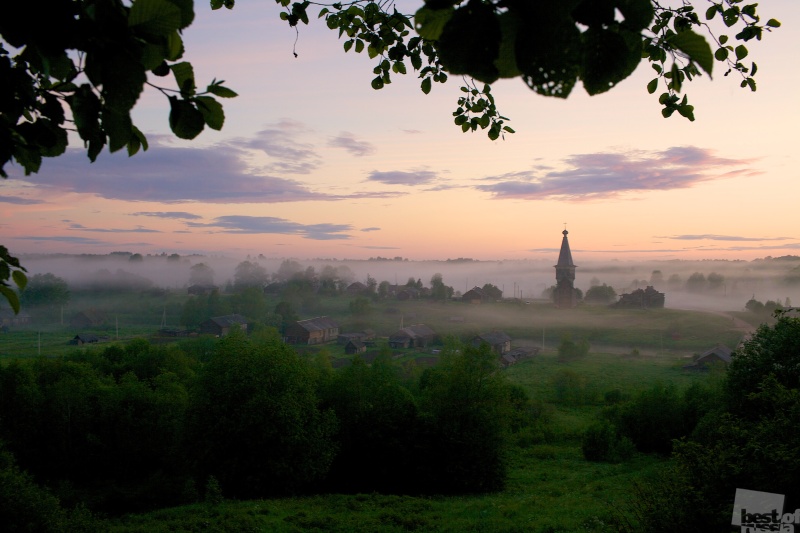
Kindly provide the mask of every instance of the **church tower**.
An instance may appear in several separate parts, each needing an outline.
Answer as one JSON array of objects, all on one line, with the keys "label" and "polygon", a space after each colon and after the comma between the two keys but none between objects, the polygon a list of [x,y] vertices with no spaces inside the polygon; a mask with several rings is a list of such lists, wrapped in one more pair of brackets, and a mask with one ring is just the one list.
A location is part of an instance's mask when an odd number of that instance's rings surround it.
[{"label": "church tower", "polygon": [[573,262],[568,240],[568,232],[566,229],[562,232],[563,237],[557,265],[555,264],[557,284],[554,293],[554,301],[557,307],[566,308],[575,307],[577,304],[577,298],[576,291],[574,287],[575,273],[576,266]]}]

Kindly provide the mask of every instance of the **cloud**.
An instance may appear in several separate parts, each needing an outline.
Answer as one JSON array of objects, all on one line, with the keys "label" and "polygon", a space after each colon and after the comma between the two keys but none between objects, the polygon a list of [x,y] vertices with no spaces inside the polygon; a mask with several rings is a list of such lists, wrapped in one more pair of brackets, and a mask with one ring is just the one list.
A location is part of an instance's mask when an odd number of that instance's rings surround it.
[{"label": "cloud", "polygon": [[313,144],[301,141],[301,136],[309,130],[302,123],[288,119],[284,119],[276,124],[256,133],[253,138],[245,139],[237,139],[230,142],[228,146],[245,148],[262,152],[273,159],[265,168],[266,172],[294,174],[308,174],[319,166],[321,159]]},{"label": "cloud", "polygon": [[379,230],[382,228],[376,227],[368,227],[360,230],[360,231],[365,232],[381,231]]},{"label": "cloud", "polygon": [[145,228],[141,226],[137,226],[136,228],[128,229],[119,229],[97,228],[90,228],[78,223],[71,223],[68,228],[69,230],[73,230],[104,233],[162,233],[161,231],[152,229]]},{"label": "cloud", "polygon": [[85,237],[63,236],[52,236],[48,237],[36,236],[18,236],[13,239],[33,241],[61,242],[75,244],[100,245],[111,244],[109,242]]},{"label": "cloud", "polygon": [[174,219],[185,219],[192,220],[201,219],[201,216],[186,212],[174,211],[169,211],[167,212],[140,212],[130,213],[131,216],[143,216],[163,218]]},{"label": "cloud", "polygon": [[[95,163],[90,163],[83,150],[70,149],[55,162],[46,159],[39,174],[26,176],[12,168],[10,179],[32,183],[46,193],[61,196],[67,193],[91,194],[107,199],[167,203],[198,202],[218,204],[299,202],[304,201],[336,201],[357,199],[392,198],[408,194],[404,192],[359,192],[335,195],[313,191],[300,181],[256,173],[247,161],[248,153],[241,149],[227,145],[217,145],[210,147],[176,147],[168,145],[161,136],[154,136],[147,152],[130,158],[120,153],[102,153]],[[197,216],[190,213],[166,212],[139,212],[134,215],[180,218],[179,213],[191,219]]]},{"label": "cloud", "polygon": [[170,203],[198,201],[208,203],[266,203],[341,199],[312,191],[296,180],[252,174],[241,151],[227,150],[221,146],[206,148],[179,148],[162,145],[156,139],[146,153],[130,158],[124,155],[103,153],[94,163],[90,163],[82,150],[70,149],[55,164],[47,160],[38,174],[29,176],[13,176],[8,179],[24,180],[59,195],[70,192],[95,195],[108,199]]},{"label": "cloud", "polygon": [[8,203],[20,205],[29,205],[40,204],[44,203],[43,201],[11,196],[0,195],[0,203]]},{"label": "cloud", "polygon": [[756,237],[729,236],[709,234],[702,234],[698,235],[681,235],[656,237],[661,238],[679,240],[703,240],[726,241],[737,241],[746,242],[777,241],[792,240],[792,238],[786,237],[772,237],[768,238]]},{"label": "cloud", "polygon": [[368,142],[364,141],[358,141],[352,133],[346,132],[341,132],[340,134],[329,141],[328,145],[333,147],[342,148],[351,154],[359,157],[373,154],[376,150],[375,146]]},{"label": "cloud", "polygon": [[218,217],[211,223],[200,223],[188,222],[187,225],[194,228],[219,228],[220,233],[251,234],[273,234],[300,235],[311,240],[318,240],[351,239],[345,232],[353,230],[352,226],[328,223],[305,225],[280,218],[272,217],[259,217],[234,215]]},{"label": "cloud", "polygon": [[429,171],[403,172],[404,171],[392,171],[386,172],[374,171],[369,174],[367,180],[386,184],[399,185],[405,185],[412,186],[430,183],[436,179],[436,173]]},{"label": "cloud", "polygon": [[401,249],[400,247],[390,246],[386,246],[371,245],[367,246],[362,246],[361,248],[367,249],[384,250],[396,250]]},{"label": "cloud", "polygon": [[753,160],[720,158],[715,156],[712,151],[695,147],[672,147],[662,151],[649,152],[633,151],[625,153],[608,153],[578,154],[564,159],[566,170],[549,170],[545,167],[540,167],[536,170],[517,172],[485,178],[480,181],[494,181],[495,183],[475,185],[476,190],[490,193],[494,199],[516,199],[539,200],[551,198],[582,200],[609,198],[625,193],[689,188],[703,182],[740,175],[751,175],[759,173],[746,167]]}]

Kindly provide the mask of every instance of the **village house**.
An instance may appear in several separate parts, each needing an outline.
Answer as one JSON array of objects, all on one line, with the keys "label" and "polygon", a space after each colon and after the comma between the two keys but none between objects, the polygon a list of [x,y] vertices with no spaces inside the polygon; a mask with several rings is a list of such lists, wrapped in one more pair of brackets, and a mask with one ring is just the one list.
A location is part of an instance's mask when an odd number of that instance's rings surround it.
[{"label": "village house", "polygon": [[733,350],[724,345],[720,344],[708,350],[707,350],[698,356],[694,363],[689,365],[686,365],[682,368],[689,370],[706,370],[715,365],[722,365],[727,366],[731,361]]},{"label": "village house", "polygon": [[351,339],[344,345],[344,350],[346,354],[351,355],[365,353],[367,348],[365,344],[361,341],[357,339]]},{"label": "village house", "polygon": [[471,342],[473,346],[478,347],[484,343],[490,346],[491,350],[498,355],[503,355],[511,350],[511,338],[505,333],[501,331],[493,331],[488,333],[480,334],[474,337]]},{"label": "village house", "polygon": [[99,327],[105,324],[106,320],[106,313],[93,309],[88,309],[77,313],[70,319],[70,324],[72,327],[80,329],[94,327]]},{"label": "village house", "polygon": [[375,334],[374,330],[370,329],[365,329],[364,331],[339,333],[337,339],[337,343],[342,345],[346,345],[350,340],[356,340],[366,344],[372,342],[375,338]]},{"label": "village house", "polygon": [[665,294],[658,291],[651,286],[647,286],[646,289],[638,289],[630,293],[622,294],[619,301],[614,304],[614,307],[631,308],[663,308],[665,301]]},{"label": "village house", "polygon": [[485,302],[489,299],[485,292],[479,287],[475,286],[474,288],[464,293],[462,297],[462,301],[467,303],[478,304]]},{"label": "village house", "polygon": [[285,341],[290,344],[308,344],[308,345],[325,343],[337,340],[339,333],[339,325],[332,319],[326,316],[297,321],[287,326],[285,332]]},{"label": "village house", "polygon": [[356,295],[361,294],[365,292],[368,288],[366,284],[362,283],[363,282],[356,281],[347,286],[345,290],[347,294]]},{"label": "village house", "polygon": [[0,327],[5,327],[29,324],[31,319],[31,315],[24,311],[21,311],[16,315],[12,309],[0,309]]},{"label": "village house", "polygon": [[218,286],[209,284],[195,284],[188,287],[187,293],[191,295],[202,296],[207,295],[216,290],[216,291],[220,290]]},{"label": "village house", "polygon": [[530,347],[526,348],[516,348],[505,353],[500,356],[500,362],[503,367],[507,367],[523,360],[531,358],[537,355],[540,349],[537,347]]},{"label": "village house", "polygon": [[242,331],[247,332],[247,318],[238,314],[232,314],[218,317],[213,317],[205,321],[200,324],[200,333],[205,334],[209,334],[221,337],[228,335],[233,327],[238,326]]},{"label": "village house", "polygon": [[414,325],[402,328],[389,337],[389,345],[393,348],[424,348],[435,340],[436,334],[431,328],[423,324]]},{"label": "village house", "polygon": [[68,342],[69,345],[76,345],[81,346],[87,344],[93,343],[97,343],[99,340],[97,336],[93,335],[82,334],[78,334]]}]

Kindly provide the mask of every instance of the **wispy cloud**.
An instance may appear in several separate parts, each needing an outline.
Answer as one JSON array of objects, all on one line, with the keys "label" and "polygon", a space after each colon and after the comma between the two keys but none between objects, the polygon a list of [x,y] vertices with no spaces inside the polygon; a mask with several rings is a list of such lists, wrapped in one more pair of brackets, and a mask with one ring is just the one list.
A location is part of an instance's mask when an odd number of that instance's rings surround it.
[{"label": "wispy cloud", "polygon": [[377,227],[376,227],[366,227],[368,228],[363,228],[359,231],[366,232],[380,231],[381,228]]},{"label": "wispy cloud", "polygon": [[757,242],[768,241],[777,241],[794,240],[789,237],[754,237],[732,236],[709,234],[700,234],[696,235],[684,235],[666,236],[656,237],[661,238],[679,240],[701,240],[724,241]]},{"label": "wispy cloud", "polygon": [[272,159],[265,168],[265,172],[283,174],[308,174],[319,166],[321,159],[315,148],[314,144],[301,140],[310,131],[303,123],[289,119],[285,119],[258,132],[251,138],[233,140],[229,143],[230,147],[245,148],[262,152]]},{"label": "wispy cloud", "polygon": [[[119,153],[112,154],[102,153],[95,163],[90,163],[82,150],[71,149],[58,158],[57,165],[48,159],[38,174],[27,177],[11,169],[9,181],[18,180],[34,184],[46,194],[61,196],[66,193],[92,194],[105,199],[167,203],[198,202],[217,204],[266,203],[394,198],[408,193],[395,191],[363,191],[341,194],[332,194],[314,191],[300,181],[257,173],[248,162],[248,153],[239,148],[226,145],[202,148],[169,146],[161,137],[157,136],[151,140],[148,152],[131,158]],[[196,219],[197,215],[174,211],[158,212],[135,212],[137,216]],[[302,157],[305,151],[297,148],[298,157]],[[249,140],[255,146],[258,140]]]},{"label": "wispy cloud", "polygon": [[693,147],[674,147],[655,152],[635,151],[623,153],[576,154],[564,160],[565,170],[548,170],[543,166],[535,170],[511,173],[482,179],[493,183],[476,185],[475,189],[490,193],[494,199],[519,199],[538,200],[551,198],[585,200],[607,198],[626,193],[689,188],[703,182],[740,175],[753,175],[759,172],[747,167],[754,161],[747,159],[730,159],[718,157],[710,150]]},{"label": "wispy cloud", "polygon": [[7,203],[19,205],[32,205],[45,203],[44,201],[25,198],[10,196],[0,195],[0,203]]},{"label": "wispy cloud", "polygon": [[224,233],[249,234],[273,234],[300,235],[311,240],[321,240],[348,239],[352,238],[346,232],[353,230],[352,226],[348,225],[326,223],[306,225],[275,217],[233,216],[221,216],[209,223],[201,223],[187,222],[188,226],[196,228],[218,228],[219,232]]},{"label": "wispy cloud", "polygon": [[67,229],[72,230],[103,233],[162,233],[161,231],[142,227],[141,225],[134,228],[121,229],[99,228],[90,228],[78,223],[71,223]]},{"label": "wispy cloud", "polygon": [[358,141],[353,134],[349,132],[341,132],[340,134],[329,141],[328,145],[332,147],[342,148],[351,154],[359,157],[373,154],[376,150],[374,145],[366,141]]},{"label": "wispy cloud", "polygon": [[417,171],[413,172],[395,171],[382,172],[378,171],[372,171],[367,178],[368,181],[371,181],[394,185],[404,185],[411,186],[432,183],[437,177],[436,173],[431,171]]},{"label": "wispy cloud", "polygon": [[23,240],[35,242],[59,242],[86,245],[101,245],[110,244],[109,242],[91,238],[72,236],[16,236],[18,237],[11,237],[18,240]]},{"label": "wispy cloud", "polygon": [[167,212],[140,212],[130,213],[131,216],[142,216],[162,218],[173,219],[179,219],[192,220],[201,219],[201,216],[186,212],[176,211],[169,211]]}]

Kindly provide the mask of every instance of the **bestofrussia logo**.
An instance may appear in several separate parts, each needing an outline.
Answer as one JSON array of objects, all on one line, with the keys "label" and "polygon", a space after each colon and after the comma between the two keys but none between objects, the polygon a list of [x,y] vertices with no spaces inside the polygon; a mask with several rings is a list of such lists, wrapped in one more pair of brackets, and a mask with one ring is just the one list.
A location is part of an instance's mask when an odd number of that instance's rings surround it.
[{"label": "bestofrussia logo", "polygon": [[756,533],[769,532],[794,533],[800,523],[800,509],[796,509],[793,513],[783,513],[785,495],[741,489],[736,490],[732,519],[732,525],[740,527],[741,533]]}]

